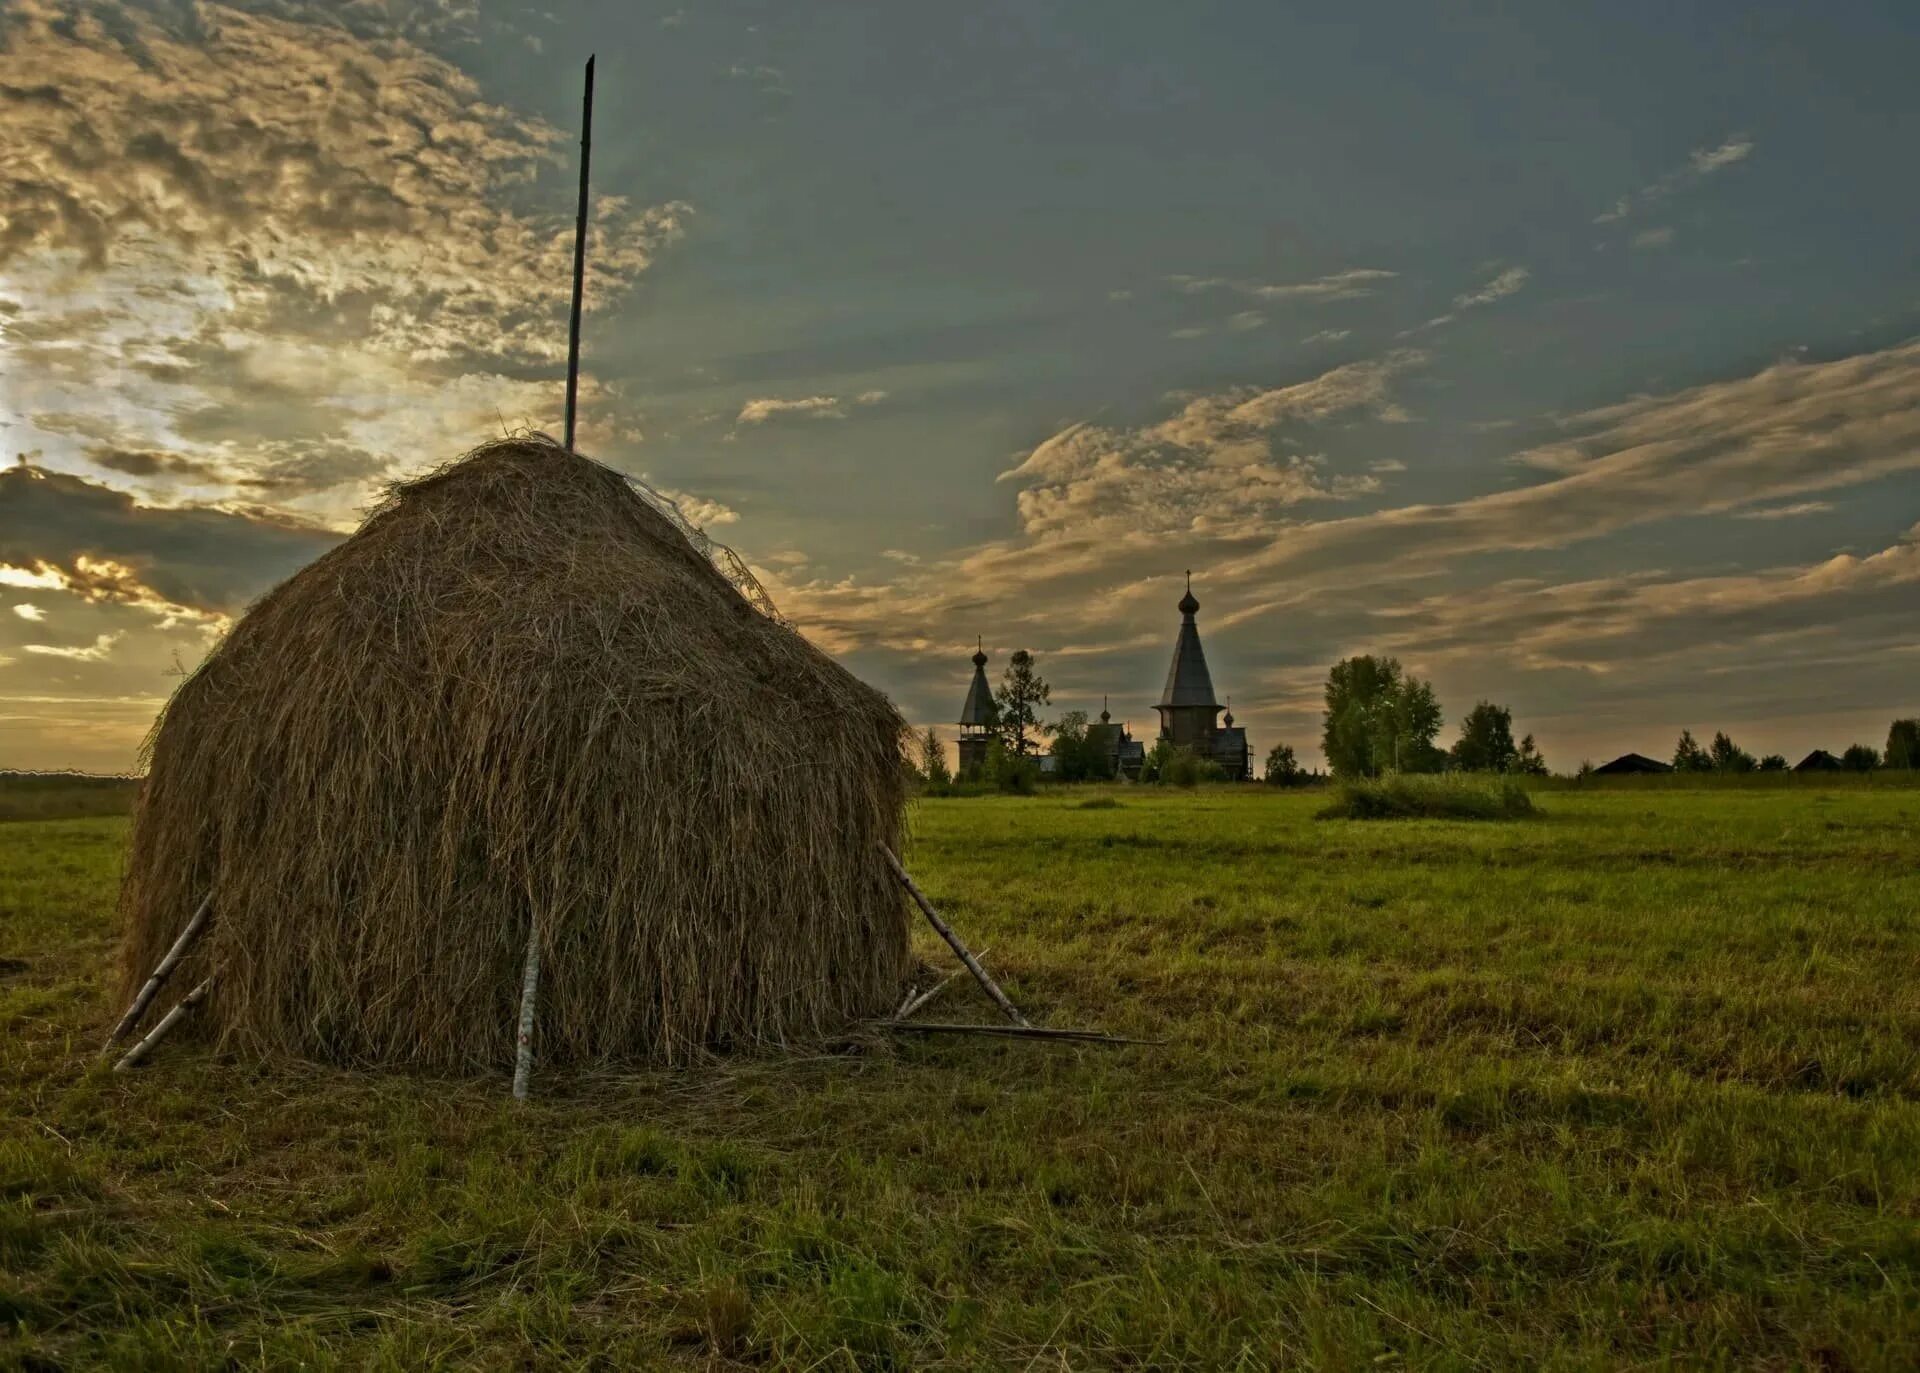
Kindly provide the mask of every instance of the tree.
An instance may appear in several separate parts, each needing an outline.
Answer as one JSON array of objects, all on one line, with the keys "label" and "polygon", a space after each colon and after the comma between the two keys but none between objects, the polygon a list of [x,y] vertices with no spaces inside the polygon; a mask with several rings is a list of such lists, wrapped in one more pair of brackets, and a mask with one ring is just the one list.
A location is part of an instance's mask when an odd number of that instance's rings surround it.
[{"label": "tree", "polygon": [[982,770],[985,777],[1000,791],[1012,794],[1029,794],[1033,792],[1039,777],[1038,763],[1033,759],[1015,752],[997,737],[989,743]]},{"label": "tree", "polygon": [[1850,771],[1869,772],[1880,766],[1881,760],[1879,753],[1870,745],[1856,743],[1848,747],[1841,756],[1841,763],[1843,768]]},{"label": "tree", "polygon": [[1054,737],[1049,750],[1056,760],[1056,776],[1062,781],[1104,780],[1110,776],[1104,735],[1091,729],[1086,711],[1074,710],[1063,713],[1053,726]]},{"label": "tree", "polygon": [[1706,751],[1701,748],[1688,729],[1683,729],[1676,745],[1672,760],[1672,766],[1676,772],[1704,772],[1712,770],[1712,761]]},{"label": "tree", "polygon": [[1788,760],[1782,755],[1776,753],[1767,755],[1760,759],[1758,766],[1759,772],[1782,772],[1788,769]]},{"label": "tree", "polygon": [[1331,669],[1326,685],[1322,746],[1336,777],[1374,777],[1384,771],[1425,772],[1438,771],[1446,757],[1433,743],[1443,719],[1430,683],[1403,673],[1398,660],[1364,655],[1343,660]]},{"label": "tree", "polygon": [[1891,725],[1882,764],[1885,768],[1920,769],[1920,718],[1896,719]]},{"label": "tree", "polygon": [[1475,772],[1504,772],[1512,770],[1518,755],[1511,732],[1511,709],[1482,700],[1462,720],[1460,737],[1450,752],[1451,763],[1457,770]]},{"label": "tree", "polygon": [[1147,783],[1163,781],[1163,773],[1169,766],[1176,754],[1176,747],[1167,738],[1159,738],[1144,756],[1138,780]]},{"label": "tree", "polygon": [[1709,756],[1712,769],[1717,772],[1728,773],[1747,773],[1755,770],[1756,762],[1753,755],[1736,745],[1725,732],[1716,732],[1709,751]]},{"label": "tree", "polygon": [[930,786],[941,787],[949,785],[953,779],[947,760],[944,745],[933,727],[929,726],[919,741],[921,760],[921,775]]},{"label": "tree", "polygon": [[1523,737],[1516,755],[1511,771],[1525,775],[1546,776],[1549,771],[1546,761],[1538,749],[1533,736],[1529,734]]},{"label": "tree", "polygon": [[1021,757],[1029,757],[1037,751],[1040,739],[1052,728],[1039,719],[1038,709],[1050,703],[1051,689],[1035,668],[1033,655],[1022,648],[1012,654],[995,697],[998,712],[997,731],[1009,751]]},{"label": "tree", "polygon": [[1294,750],[1287,744],[1277,742],[1269,752],[1265,761],[1263,780],[1269,784],[1284,787],[1300,785],[1307,780],[1307,773],[1298,763]]}]

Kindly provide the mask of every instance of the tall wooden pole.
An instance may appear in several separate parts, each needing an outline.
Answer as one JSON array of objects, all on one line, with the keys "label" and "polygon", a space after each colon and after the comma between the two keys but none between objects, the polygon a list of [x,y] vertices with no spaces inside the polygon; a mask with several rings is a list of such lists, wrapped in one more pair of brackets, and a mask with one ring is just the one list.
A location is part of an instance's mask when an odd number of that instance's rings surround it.
[{"label": "tall wooden pole", "polygon": [[565,445],[570,452],[575,449],[577,396],[586,245],[588,232],[590,148],[595,57],[590,56],[586,64],[583,105],[580,172],[574,256],[565,411]]},{"label": "tall wooden pole", "polygon": [[[574,252],[565,407],[565,446],[570,453],[575,449],[577,402],[585,261],[589,216],[590,147],[595,59],[591,54],[585,66],[582,122],[581,155]],[[533,1038],[541,962],[538,909],[530,911],[529,934],[523,968],[523,981],[515,1039],[515,1067],[512,1092],[515,1099],[524,1100],[529,1093],[533,1059]]]}]

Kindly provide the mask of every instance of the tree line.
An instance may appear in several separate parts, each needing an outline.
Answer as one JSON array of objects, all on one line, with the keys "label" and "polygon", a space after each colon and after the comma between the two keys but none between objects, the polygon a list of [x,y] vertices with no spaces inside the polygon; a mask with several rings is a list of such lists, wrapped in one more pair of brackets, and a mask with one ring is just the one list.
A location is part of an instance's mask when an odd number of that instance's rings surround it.
[{"label": "tree line", "polygon": [[[1724,732],[1717,732],[1708,746],[1702,748],[1689,729],[1682,729],[1671,760],[1674,771],[1688,773],[1739,773],[1787,771],[1790,765],[1784,756],[1775,752],[1758,758],[1738,745]],[[1892,722],[1884,751],[1862,742],[1849,745],[1841,754],[1833,756],[1840,770],[1868,773],[1877,769],[1920,769],[1920,718],[1901,718]]]},{"label": "tree line", "polygon": [[[1388,773],[1470,772],[1546,776],[1550,768],[1530,732],[1514,739],[1512,708],[1482,698],[1462,717],[1458,738],[1444,748],[1437,742],[1445,719],[1432,683],[1407,672],[1396,658],[1358,654],[1332,666],[1324,688],[1321,746],[1334,778],[1373,778]],[[1083,710],[1068,710],[1050,723],[1041,715],[1053,692],[1028,650],[1014,651],[992,698],[988,758],[977,779],[1011,791],[1030,791],[1039,777],[1038,757],[1044,748],[1055,759],[1054,776],[1061,781],[1111,780],[1114,756]],[[1703,748],[1689,730],[1682,730],[1671,761],[1676,771],[1733,773],[1784,771],[1789,763],[1778,753],[1756,758],[1721,731]],[[1845,769],[1920,768],[1920,719],[1895,719],[1884,750],[1854,743],[1838,757]],[[1191,784],[1225,777],[1218,765],[1160,739],[1147,752],[1140,780]],[[947,786],[956,780],[937,731],[930,726],[918,740],[917,774],[930,785]],[[1262,777],[1271,784],[1291,787],[1319,779],[1300,764],[1293,747],[1282,741],[1267,753]]]}]

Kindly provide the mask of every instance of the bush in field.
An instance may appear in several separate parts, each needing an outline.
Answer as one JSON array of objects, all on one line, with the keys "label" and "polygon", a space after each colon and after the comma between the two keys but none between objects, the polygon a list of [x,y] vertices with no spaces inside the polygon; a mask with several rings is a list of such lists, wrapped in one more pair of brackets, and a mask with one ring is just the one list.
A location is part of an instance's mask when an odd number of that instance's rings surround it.
[{"label": "bush in field", "polygon": [[1758,770],[1762,772],[1783,772],[1788,770],[1788,760],[1782,755],[1776,753],[1767,755],[1761,758],[1758,765]]},{"label": "bush in field", "polygon": [[1200,758],[1189,749],[1173,747],[1158,771],[1159,781],[1184,788],[1191,788],[1202,782],[1225,781],[1227,774],[1222,766],[1211,759]]},{"label": "bush in field", "polygon": [[1381,778],[1349,781],[1341,784],[1330,804],[1318,813],[1321,819],[1422,819],[1515,820],[1539,814],[1527,790],[1513,780],[1483,781],[1452,777],[1437,778],[1390,774]]}]

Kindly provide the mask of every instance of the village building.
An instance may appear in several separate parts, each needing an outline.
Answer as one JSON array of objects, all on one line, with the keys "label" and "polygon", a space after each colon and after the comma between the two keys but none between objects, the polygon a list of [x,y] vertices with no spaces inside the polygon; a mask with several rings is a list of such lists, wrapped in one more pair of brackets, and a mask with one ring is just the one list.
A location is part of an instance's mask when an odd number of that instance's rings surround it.
[{"label": "village building", "polygon": [[[1232,781],[1252,778],[1252,750],[1243,727],[1235,726],[1233,712],[1218,702],[1197,628],[1198,601],[1193,594],[1189,572],[1186,590],[1177,607],[1182,617],[1167,678],[1156,710],[1160,718],[1159,739],[1218,764]],[[984,766],[996,719],[992,694],[984,671],[988,658],[982,646],[973,656],[974,672],[960,717],[959,762],[961,774],[971,774]],[[1104,699],[1098,723],[1088,725],[1089,737],[1100,741],[1114,777],[1137,780],[1146,757],[1146,747],[1125,724],[1115,724]]]},{"label": "village building", "polygon": [[1107,774],[1119,780],[1137,780],[1145,759],[1145,744],[1133,737],[1127,725],[1113,723],[1107,700],[1103,696],[1103,707],[1097,722],[1088,726],[1089,737],[1099,745],[1107,760]]},{"label": "village building", "polygon": [[972,658],[974,672],[963,706],[959,723],[958,753],[959,771],[963,776],[976,774],[984,768],[996,718],[995,704],[984,670],[989,660],[985,653],[982,640]]},{"label": "village building", "polygon": [[1647,775],[1671,773],[1675,769],[1669,764],[1634,752],[1630,752],[1593,769],[1593,775],[1600,776],[1627,775]]},{"label": "village building", "polygon": [[1161,718],[1160,738],[1220,765],[1230,779],[1243,781],[1252,775],[1251,752],[1244,728],[1234,727],[1231,709],[1227,709],[1223,725],[1219,718],[1223,707],[1217,700],[1197,627],[1196,616],[1200,606],[1192,591],[1189,572],[1186,591],[1178,605],[1182,619],[1162,696],[1156,708]]}]

